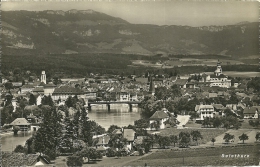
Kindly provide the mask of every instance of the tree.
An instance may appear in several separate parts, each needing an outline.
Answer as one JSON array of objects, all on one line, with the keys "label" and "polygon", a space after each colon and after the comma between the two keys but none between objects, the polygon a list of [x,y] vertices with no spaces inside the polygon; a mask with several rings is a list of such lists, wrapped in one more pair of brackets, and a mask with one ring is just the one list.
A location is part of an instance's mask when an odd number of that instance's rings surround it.
[{"label": "tree", "polygon": [[258,127],[260,124],[259,120],[254,120],[256,121],[250,120],[249,121],[249,125],[253,126],[254,127]]},{"label": "tree", "polygon": [[216,140],[215,138],[212,138],[211,141],[213,143],[213,147]]},{"label": "tree", "polygon": [[227,143],[231,142],[229,141],[233,139],[234,139],[234,135],[228,134],[230,133],[225,133],[223,140]]},{"label": "tree", "polygon": [[110,134],[116,129],[120,129],[122,128],[116,125],[112,125],[108,128],[107,133]]},{"label": "tree", "polygon": [[80,130],[79,136],[81,140],[82,139],[87,145],[88,143],[88,146],[91,146],[93,142],[92,140],[93,134],[92,132],[91,121],[90,122],[87,116],[87,113],[84,107],[80,108],[82,109],[77,108],[79,109],[77,110],[81,110],[80,115],[79,124],[80,122],[79,126]]},{"label": "tree", "polygon": [[73,150],[73,140],[76,139],[74,135],[73,124],[71,120],[70,121],[69,117],[65,117],[64,121],[65,127],[65,133],[62,138],[60,143],[59,147],[62,153],[63,152],[68,153],[68,152],[72,152]]},{"label": "tree", "polygon": [[82,157],[78,156],[69,156],[67,159],[67,163],[66,161],[67,166],[72,167],[76,167],[74,166],[81,167],[83,165],[83,161]]},{"label": "tree", "polygon": [[7,89],[8,90],[13,89],[13,84],[10,82],[6,82],[4,85],[5,89]]},{"label": "tree", "polygon": [[175,145],[178,141],[178,136],[174,135],[170,135],[171,144],[172,143],[174,143],[174,148],[175,146]]},{"label": "tree", "polygon": [[21,145],[17,145],[15,149],[14,148],[14,152],[19,153],[25,153],[26,152],[25,148]]},{"label": "tree", "polygon": [[187,132],[180,132],[179,135],[179,146],[182,147],[188,147],[188,146],[190,142],[190,134]]},{"label": "tree", "polygon": [[54,103],[50,95],[46,96],[45,95],[42,99],[41,103],[42,105],[46,105],[53,106],[54,104]]},{"label": "tree", "polygon": [[159,87],[155,89],[155,95],[158,100],[165,100],[169,98],[170,96],[170,91],[165,87]]},{"label": "tree", "polygon": [[243,145],[244,143],[244,141],[249,139],[249,136],[248,135],[243,133],[240,137],[239,135],[239,139],[243,141]]},{"label": "tree", "polygon": [[257,142],[260,138],[260,132],[257,132],[256,136],[255,137],[255,138]]},{"label": "tree", "polygon": [[88,121],[90,128],[90,132],[96,135],[100,135],[105,133],[105,128],[104,128],[94,121],[92,120],[88,120]]},{"label": "tree", "polygon": [[158,143],[160,147],[165,148],[165,147],[170,145],[171,141],[169,137],[167,136],[160,136],[158,140]]},{"label": "tree", "polygon": [[134,125],[138,128],[148,128],[149,126],[149,120],[142,118],[141,119],[134,121]]},{"label": "tree", "polygon": [[57,112],[56,108],[54,107],[50,107],[49,111],[48,109],[43,112],[43,121],[41,125],[40,123],[40,127],[39,129],[36,133],[34,140],[35,146],[35,151],[49,155],[50,154],[54,154],[54,156],[50,156],[51,158],[55,158],[56,154],[56,150],[60,144],[62,132],[61,133],[62,128],[61,123],[62,116],[60,112]]},{"label": "tree", "polygon": [[198,130],[194,131],[193,131],[190,133],[194,142],[195,141],[196,141],[198,146],[198,140],[203,138],[201,134]]},{"label": "tree", "polygon": [[116,155],[116,151],[111,148],[108,148],[107,151],[106,156],[109,157],[115,157]]},{"label": "tree", "polygon": [[213,127],[218,128],[220,127],[222,123],[220,118],[218,117],[214,117],[212,121],[213,123]]},{"label": "tree", "polygon": [[29,103],[29,105],[36,105],[36,99],[34,95],[32,94],[30,94]]},{"label": "tree", "polygon": [[87,147],[83,149],[79,154],[79,156],[83,158],[87,157],[88,159],[88,164],[90,160],[102,159],[102,154],[100,152],[96,151],[97,150],[93,148],[89,148]]},{"label": "tree", "polygon": [[20,129],[20,127],[18,126],[14,126],[13,129],[14,134],[17,135],[17,134]]}]

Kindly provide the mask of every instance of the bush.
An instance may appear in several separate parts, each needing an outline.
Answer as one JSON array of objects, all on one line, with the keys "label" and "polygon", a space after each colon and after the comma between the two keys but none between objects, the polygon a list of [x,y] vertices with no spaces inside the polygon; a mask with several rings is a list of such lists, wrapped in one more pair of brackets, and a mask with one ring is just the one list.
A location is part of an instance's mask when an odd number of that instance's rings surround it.
[{"label": "bush", "polygon": [[83,163],[83,161],[82,157],[78,156],[69,156],[67,159],[67,166],[72,167],[76,167],[74,166],[81,167]]},{"label": "bush", "polygon": [[116,151],[110,148],[108,148],[107,151],[106,156],[109,157],[115,157],[116,155]]},{"label": "bush", "polygon": [[52,149],[46,149],[44,153],[46,155],[49,157],[50,157],[51,160],[55,160],[57,155],[56,154],[55,150],[54,149],[50,150]]},{"label": "bush", "polygon": [[26,151],[26,149],[21,145],[17,145],[15,149],[14,148],[14,152],[19,153],[25,153]]}]

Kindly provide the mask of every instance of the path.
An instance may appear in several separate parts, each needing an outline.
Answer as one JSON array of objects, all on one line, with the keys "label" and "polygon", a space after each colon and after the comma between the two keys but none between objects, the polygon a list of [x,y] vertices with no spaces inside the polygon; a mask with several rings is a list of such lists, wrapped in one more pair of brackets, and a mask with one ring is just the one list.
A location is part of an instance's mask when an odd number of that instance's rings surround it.
[{"label": "path", "polygon": [[176,120],[180,122],[178,126],[177,124],[177,129],[182,128],[184,124],[185,126],[188,122],[190,118],[190,116],[188,115],[178,115],[176,119],[178,119]]}]

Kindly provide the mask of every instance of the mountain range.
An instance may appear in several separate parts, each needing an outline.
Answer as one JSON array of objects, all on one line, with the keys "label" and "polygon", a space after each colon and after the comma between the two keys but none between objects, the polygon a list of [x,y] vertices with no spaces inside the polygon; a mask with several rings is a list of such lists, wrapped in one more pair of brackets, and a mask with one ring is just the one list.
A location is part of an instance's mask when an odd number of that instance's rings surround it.
[{"label": "mountain range", "polygon": [[15,54],[25,54],[29,55],[38,54],[66,54],[89,53],[109,53],[132,54],[150,55],[161,54],[188,55],[206,55],[210,54],[232,56],[240,56],[255,55],[259,53],[259,23],[242,22],[235,25],[192,27],[188,26],[168,25],[163,26],[143,24],[132,24],[120,18],[113,17],[106,14],[91,10],[80,10],[58,11],[47,10],[49,11],[1,11],[2,33],[2,53],[6,55]]}]

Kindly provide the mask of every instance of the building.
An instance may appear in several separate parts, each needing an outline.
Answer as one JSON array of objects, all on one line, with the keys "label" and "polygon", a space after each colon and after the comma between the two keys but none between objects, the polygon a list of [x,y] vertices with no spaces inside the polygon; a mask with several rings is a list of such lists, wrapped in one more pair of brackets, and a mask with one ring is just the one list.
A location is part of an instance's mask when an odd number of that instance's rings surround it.
[{"label": "building", "polygon": [[188,83],[188,79],[178,79],[172,84],[176,85],[180,88],[186,88],[186,84]]},{"label": "building", "polygon": [[57,85],[52,84],[54,83],[50,83],[45,85],[44,86],[44,94],[45,96],[52,95],[52,93],[53,93],[56,86]]},{"label": "building", "polygon": [[45,85],[46,83],[46,76],[45,71],[42,71],[41,78],[41,83],[42,81]]},{"label": "building", "polygon": [[226,76],[221,72],[223,72],[222,69],[221,64],[218,60],[216,70],[213,72],[215,73],[207,76],[206,77],[204,73],[202,76],[202,81],[210,82],[210,87],[215,87],[213,86],[217,87],[230,88],[231,86],[231,80],[229,80],[227,76]]},{"label": "building", "polygon": [[169,115],[166,112],[168,111],[163,109],[159,111],[156,111],[149,119],[150,125],[151,125],[150,129],[153,130],[151,129],[155,129],[157,128],[152,125],[157,123],[158,125],[159,123],[159,129],[163,129],[167,126],[165,126],[165,122],[169,119]]},{"label": "building", "polygon": [[23,85],[21,88],[21,94],[26,94],[28,92],[33,92],[31,91],[35,88],[34,87],[33,85]]},{"label": "building", "polygon": [[8,166],[53,166],[53,163],[52,165],[48,165],[51,163],[43,157],[38,154],[27,154],[27,155],[23,153],[19,153],[4,151],[2,151],[2,156],[1,161],[3,166],[7,167]]},{"label": "building", "polygon": [[96,148],[103,147],[108,147],[109,139],[110,141],[110,136],[106,135],[108,136],[104,136],[98,137],[98,141],[96,145]]},{"label": "building", "polygon": [[201,105],[196,105],[195,108],[195,112],[197,112],[199,114],[200,118],[196,120],[204,120],[204,118],[209,117],[209,118],[213,118],[215,114],[214,107],[211,105],[207,105],[199,104]]},{"label": "building", "polygon": [[260,106],[254,106],[252,107],[248,107],[244,108],[243,115],[244,113],[244,118],[247,119],[258,119],[259,118],[259,114]]},{"label": "building", "polygon": [[71,87],[67,86],[63,86],[59,88],[55,88],[52,94],[52,98],[53,100],[57,100],[59,99],[63,101],[65,101],[69,96],[73,96],[72,97],[77,95],[79,99],[80,98],[86,99],[85,92],[78,88]]},{"label": "building", "polygon": [[20,129],[20,131],[29,131],[30,129],[30,123],[24,118],[16,118],[10,125],[14,126],[18,126]]},{"label": "building", "polygon": [[129,151],[130,151],[133,149],[133,145],[135,138],[136,140],[136,134],[135,136],[136,132],[132,129],[123,129],[123,138],[126,138],[127,140],[127,145],[126,146]]},{"label": "building", "polygon": [[119,97],[119,101],[130,101],[130,93],[124,90],[121,90]]}]

